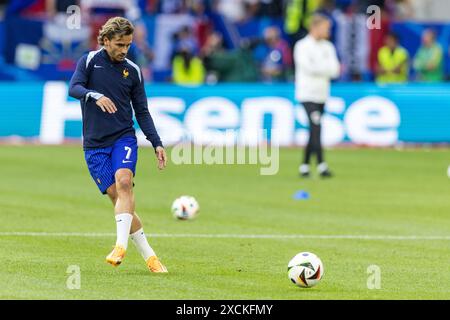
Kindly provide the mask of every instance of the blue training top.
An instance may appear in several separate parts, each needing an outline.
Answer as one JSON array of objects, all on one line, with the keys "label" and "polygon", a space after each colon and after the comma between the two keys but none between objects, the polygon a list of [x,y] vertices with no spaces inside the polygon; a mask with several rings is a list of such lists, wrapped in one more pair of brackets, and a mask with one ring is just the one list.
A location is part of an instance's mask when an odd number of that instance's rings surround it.
[{"label": "blue training top", "polygon": [[[147,138],[152,144],[155,149],[162,144],[148,109],[147,101],[142,74],[139,67],[129,59],[119,62],[112,61],[104,48],[97,51],[92,51],[79,59],[75,73],[74,73],[70,82],[69,95],[80,100],[81,104],[83,124],[83,149],[103,148],[113,145],[115,141],[124,136],[135,136],[135,131],[133,124],[133,108],[138,123]],[[117,109],[116,113],[112,114],[102,111],[100,107],[96,105],[96,100],[105,96],[113,101]]]}]

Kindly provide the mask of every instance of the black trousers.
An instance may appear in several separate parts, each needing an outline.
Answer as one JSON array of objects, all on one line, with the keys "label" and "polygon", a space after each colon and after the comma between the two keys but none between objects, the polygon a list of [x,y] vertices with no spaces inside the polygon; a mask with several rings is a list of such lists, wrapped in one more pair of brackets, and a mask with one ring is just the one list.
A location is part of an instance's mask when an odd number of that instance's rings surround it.
[{"label": "black trousers", "polygon": [[321,141],[321,122],[322,116],[324,112],[324,104],[315,103],[311,102],[304,102],[303,105],[305,109],[308,116],[310,127],[310,132],[308,144],[306,145],[304,155],[304,164],[309,164],[313,155],[317,156],[317,163],[319,164],[325,161],[324,160],[323,151]]}]

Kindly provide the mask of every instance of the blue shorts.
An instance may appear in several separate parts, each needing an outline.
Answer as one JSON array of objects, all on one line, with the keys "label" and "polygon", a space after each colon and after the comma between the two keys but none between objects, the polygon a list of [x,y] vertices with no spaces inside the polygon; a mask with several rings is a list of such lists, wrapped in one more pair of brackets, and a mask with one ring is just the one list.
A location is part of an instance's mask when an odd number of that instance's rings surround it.
[{"label": "blue shorts", "polygon": [[102,194],[106,194],[106,190],[115,183],[115,172],[119,169],[125,168],[129,169],[135,174],[138,152],[137,139],[133,136],[129,136],[118,139],[111,147],[85,150],[85,159],[91,176],[97,185]]}]

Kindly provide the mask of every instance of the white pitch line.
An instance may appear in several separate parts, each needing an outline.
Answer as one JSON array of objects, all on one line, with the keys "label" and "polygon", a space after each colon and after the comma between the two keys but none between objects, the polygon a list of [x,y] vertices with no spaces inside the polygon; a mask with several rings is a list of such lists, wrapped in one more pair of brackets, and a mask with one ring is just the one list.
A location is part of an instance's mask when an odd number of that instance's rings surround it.
[{"label": "white pitch line", "polygon": [[[446,241],[450,240],[450,236],[422,236],[412,235],[408,236],[388,235],[317,235],[295,234],[215,234],[148,234],[149,237],[160,238],[224,238],[228,239],[232,238],[237,239],[309,239],[332,240],[394,240],[404,241],[413,240],[441,240]],[[114,233],[84,233],[58,232],[54,233],[44,232],[0,232],[0,237],[12,236],[21,237],[113,237],[117,235]]]}]

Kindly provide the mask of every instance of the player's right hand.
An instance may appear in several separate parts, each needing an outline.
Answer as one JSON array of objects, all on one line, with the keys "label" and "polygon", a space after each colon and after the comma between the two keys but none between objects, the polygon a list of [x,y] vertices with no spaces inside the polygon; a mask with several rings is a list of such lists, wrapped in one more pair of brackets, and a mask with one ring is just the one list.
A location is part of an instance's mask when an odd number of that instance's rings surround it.
[{"label": "player's right hand", "polygon": [[99,106],[103,112],[107,112],[111,114],[116,112],[117,110],[116,106],[115,105],[108,97],[104,96],[103,96],[96,101],[97,106]]},{"label": "player's right hand", "polygon": [[155,153],[158,160],[158,166],[159,170],[163,170],[167,165],[167,157],[166,152],[164,148],[160,146],[159,145],[156,149]]}]

